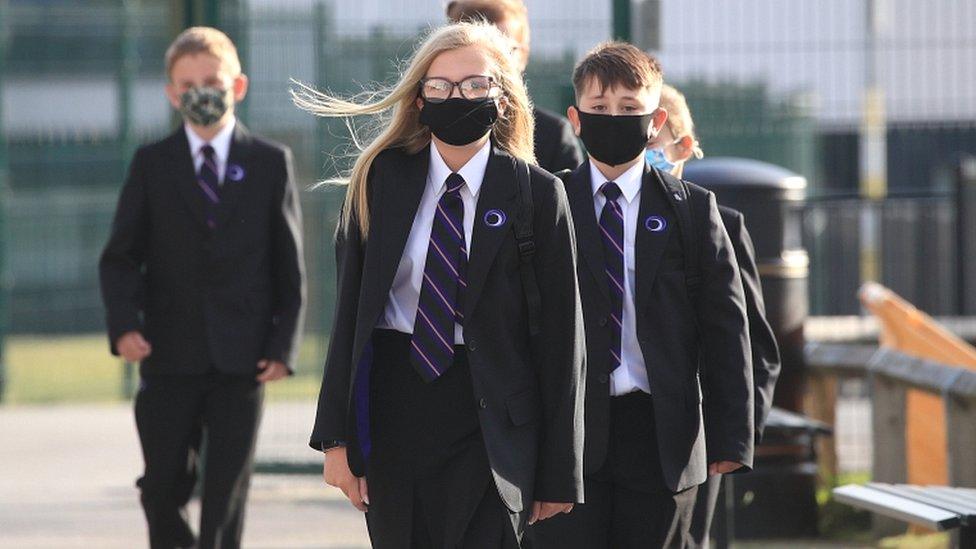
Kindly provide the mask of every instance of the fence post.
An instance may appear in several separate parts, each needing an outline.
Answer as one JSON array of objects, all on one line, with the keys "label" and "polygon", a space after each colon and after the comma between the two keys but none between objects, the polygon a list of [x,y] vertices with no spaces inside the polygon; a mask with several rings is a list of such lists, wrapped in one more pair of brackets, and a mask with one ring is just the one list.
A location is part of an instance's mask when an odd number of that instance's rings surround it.
[{"label": "fence post", "polygon": [[[834,373],[823,371],[810,371],[807,380],[807,392],[804,405],[804,410],[810,418],[826,423],[836,429],[836,412],[838,389],[838,378]],[[835,436],[825,436],[816,441],[816,446],[821,483],[833,487],[837,484],[838,466]]]},{"label": "fence post", "polygon": [[119,5],[120,9],[120,40],[119,63],[117,79],[118,95],[118,126],[117,131],[120,156],[120,180],[124,180],[128,163],[135,150],[133,126],[132,92],[138,65],[135,32],[136,27],[135,0],[121,0]]},{"label": "fence post", "polygon": [[612,5],[612,27],[613,38],[617,40],[627,41],[631,41],[632,29],[632,11],[631,0],[613,0]]},{"label": "fence post", "polygon": [[955,168],[956,236],[956,314],[967,315],[976,313],[976,271],[971,266],[967,258],[971,258],[976,250],[976,157],[966,155],[960,158]]},{"label": "fence post", "polygon": [[976,487],[976,426],[976,373],[960,370],[959,374],[943,394],[946,418],[948,478],[950,486],[967,487]]},{"label": "fence post", "polygon": [[5,348],[7,325],[8,280],[4,247],[6,242],[5,233],[5,219],[6,197],[8,189],[8,171],[6,131],[2,123],[4,119],[2,111],[6,53],[6,43],[8,36],[6,26],[9,19],[6,14],[7,8],[7,0],[0,0],[0,403],[3,402],[6,385]]},{"label": "fence post", "polygon": [[[872,430],[873,434],[872,479],[877,482],[894,483],[904,483],[907,475],[906,452],[906,393],[905,386],[896,381],[887,378],[882,374],[874,372],[870,375],[872,395]],[[905,529],[904,523],[874,514],[873,527],[873,534],[877,538],[903,533]],[[879,356],[883,356],[883,351],[879,351]]]}]

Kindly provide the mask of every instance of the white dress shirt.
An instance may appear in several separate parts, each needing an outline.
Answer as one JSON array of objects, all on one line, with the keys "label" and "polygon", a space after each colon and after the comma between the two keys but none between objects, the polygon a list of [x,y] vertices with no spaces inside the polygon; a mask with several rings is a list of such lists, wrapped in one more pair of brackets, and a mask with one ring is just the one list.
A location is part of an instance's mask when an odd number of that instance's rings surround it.
[{"label": "white dress shirt", "polygon": [[217,167],[218,183],[223,185],[233,133],[236,125],[236,118],[231,118],[228,124],[220,130],[216,136],[208,142],[204,140],[186,123],[184,127],[190,146],[190,153],[193,160],[195,173],[199,173],[204,160],[202,147],[208,144],[214,149],[215,162]]},{"label": "white dress shirt", "polygon": [[[611,373],[611,395],[617,396],[640,390],[650,394],[647,372],[642,352],[637,339],[635,303],[636,290],[635,273],[635,243],[640,204],[641,189],[644,167],[644,162],[638,162],[613,181],[621,188],[621,196],[617,199],[624,213],[624,285],[623,314],[621,336],[621,365]],[[591,161],[590,172],[597,220],[599,221],[606,199],[600,189],[608,180]]]},{"label": "white dress shirt", "polygon": [[[430,148],[430,158],[427,182],[393,282],[383,314],[377,325],[378,328],[390,329],[412,334],[418,305],[430,237],[437,204],[446,190],[446,180],[452,173],[432,141]],[[482,147],[457,173],[464,179],[465,183],[460,192],[464,213],[463,225],[466,248],[470,250],[478,197],[483,180],[490,152],[490,141]],[[462,326],[455,324],[454,344],[463,344]]]}]

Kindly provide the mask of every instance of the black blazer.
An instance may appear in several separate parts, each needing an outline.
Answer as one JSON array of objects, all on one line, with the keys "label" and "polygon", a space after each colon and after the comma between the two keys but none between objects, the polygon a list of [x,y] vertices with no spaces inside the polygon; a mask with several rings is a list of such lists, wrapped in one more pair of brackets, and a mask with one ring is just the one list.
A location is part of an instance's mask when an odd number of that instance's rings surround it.
[{"label": "black blazer", "polygon": [[[721,222],[713,193],[689,184],[692,217],[700,225],[702,282],[694,304],[688,295],[679,223],[664,181],[671,176],[645,165],[635,246],[637,335],[648,373],[655,414],[661,461],[665,482],[674,492],[702,483],[707,478],[707,463],[723,460],[737,461],[751,467],[753,454],[752,370],[743,290],[730,240]],[[585,417],[587,474],[597,471],[605,461],[609,436],[609,353],[611,330],[609,323],[610,305],[602,243],[593,201],[589,161],[567,177],[567,189],[579,245],[579,278],[587,342],[587,383]],[[709,424],[704,424],[701,403],[701,382],[707,382],[711,405],[722,414],[709,415]],[[664,232],[648,231],[641,222],[654,214],[667,220]]]},{"label": "black blazer", "polygon": [[572,170],[579,166],[583,159],[583,154],[577,138],[569,121],[565,118],[549,111],[536,107],[533,111],[535,121],[534,142],[534,150],[538,165],[547,171],[554,173],[564,170]]},{"label": "black blazer", "polygon": [[[756,266],[754,245],[745,224],[745,219],[741,212],[721,205],[719,209],[722,220],[732,242],[742,280],[749,325],[754,380],[755,428],[756,443],[760,442],[772,403],[775,385],[781,368],[780,354],[773,330],[767,321],[760,277]],[[706,409],[708,401],[706,394]]]},{"label": "black blazer", "polygon": [[251,134],[239,121],[234,131],[227,164],[241,167],[242,177],[238,182],[227,176],[220,190],[217,230],[211,231],[205,224],[205,198],[199,188],[185,131],[182,126],[164,140],[138,148],[131,165],[128,178],[121,192],[111,234],[100,260],[100,276],[112,353],[119,337],[130,330],[140,330],[152,345],[152,354],[140,365],[143,374],[190,374],[206,372],[212,365],[221,372],[253,375],[261,358],[279,360],[294,367],[304,312],[305,279],[302,255],[301,216],[289,149]]},{"label": "black blazer", "polygon": [[[464,336],[480,422],[495,482],[506,506],[518,512],[533,501],[582,502],[583,332],[575,269],[576,258],[572,224],[562,182],[532,165],[531,182],[534,203],[535,265],[543,307],[537,357],[531,354],[525,301],[519,273],[520,259],[513,231],[517,185],[512,157],[493,147],[480,192],[470,252],[464,310]],[[337,306],[314,427],[309,444],[314,448],[333,440],[350,441],[350,467],[357,476],[367,475],[356,435],[354,385],[357,395],[369,375],[357,376],[368,368],[370,335],[382,313],[426,183],[430,146],[412,155],[399,148],[384,151],[374,160],[368,183],[371,223],[368,238],[363,239],[355,223],[337,232]],[[486,212],[495,209],[508,213],[507,223],[495,229],[483,222]]]}]

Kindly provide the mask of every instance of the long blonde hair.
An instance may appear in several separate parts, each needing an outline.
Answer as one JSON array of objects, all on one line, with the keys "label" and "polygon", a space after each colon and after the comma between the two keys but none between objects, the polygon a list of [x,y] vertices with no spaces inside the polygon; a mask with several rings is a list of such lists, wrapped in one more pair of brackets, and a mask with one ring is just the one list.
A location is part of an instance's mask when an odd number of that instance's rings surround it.
[{"label": "long blonde hair", "polygon": [[501,149],[514,157],[534,163],[533,142],[533,119],[530,102],[521,75],[515,66],[509,53],[512,42],[493,26],[484,22],[450,24],[433,30],[413,54],[399,80],[392,88],[364,94],[362,99],[336,97],[299,83],[298,88],[291,91],[293,101],[298,107],[322,117],[348,117],[360,115],[381,115],[389,113],[389,118],[379,135],[363,148],[351,169],[341,223],[346,228],[355,220],[363,238],[369,233],[370,215],[367,199],[367,176],[376,157],[386,149],[401,147],[409,154],[415,154],[428,145],[431,139],[429,129],[419,123],[419,109],[416,103],[419,93],[419,84],[436,57],[444,52],[474,45],[482,47],[494,65],[494,77],[501,87],[505,108],[492,130],[493,141]]}]

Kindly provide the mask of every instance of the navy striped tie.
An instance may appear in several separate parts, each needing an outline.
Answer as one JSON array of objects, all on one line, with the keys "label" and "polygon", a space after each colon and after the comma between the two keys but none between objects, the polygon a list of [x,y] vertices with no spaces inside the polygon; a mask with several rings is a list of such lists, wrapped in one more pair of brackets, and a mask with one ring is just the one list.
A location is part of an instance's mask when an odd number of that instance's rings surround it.
[{"label": "navy striped tie", "polygon": [[220,202],[219,191],[219,181],[214,149],[211,145],[207,144],[200,149],[203,155],[203,162],[197,175],[197,181],[198,185],[205,196],[206,208],[205,207],[206,219],[206,223],[211,230],[216,228],[217,209]]},{"label": "navy striped tie", "polygon": [[602,210],[599,223],[603,236],[605,267],[610,291],[611,313],[610,325],[611,329],[610,368],[611,372],[621,365],[621,351],[624,286],[624,218],[622,209],[617,200],[621,195],[621,190],[615,182],[607,182],[599,189],[606,198],[606,202]]},{"label": "navy striped tie", "polygon": [[465,182],[460,175],[453,173],[446,180],[446,190],[437,204],[429,242],[416,318],[411,343],[411,363],[424,380],[428,382],[435,380],[449,368],[454,358],[454,343],[455,323],[463,324],[462,308],[467,264],[467,255],[463,225],[464,209],[460,194]]}]

